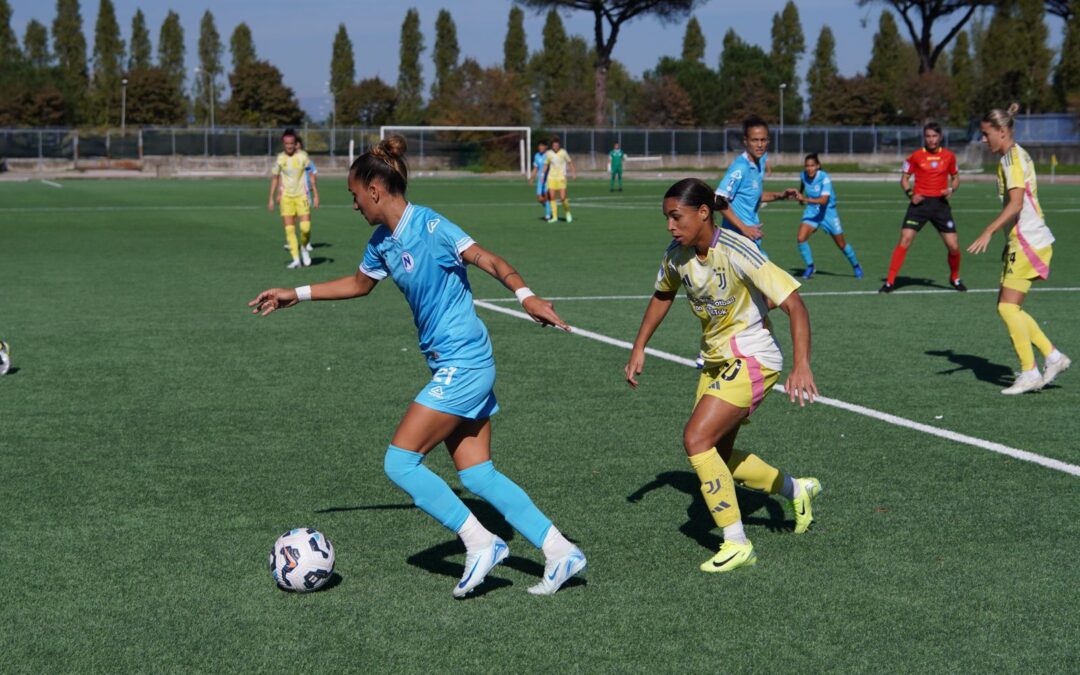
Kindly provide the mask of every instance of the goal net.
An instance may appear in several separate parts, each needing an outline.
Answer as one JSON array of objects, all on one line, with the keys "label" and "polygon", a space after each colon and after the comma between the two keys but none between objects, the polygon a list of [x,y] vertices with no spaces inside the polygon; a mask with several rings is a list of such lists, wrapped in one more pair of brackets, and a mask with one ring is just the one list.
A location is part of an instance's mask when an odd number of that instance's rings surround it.
[{"label": "goal net", "polygon": [[408,145],[407,160],[411,169],[424,171],[439,170],[461,170],[482,172],[511,171],[528,175],[530,168],[531,129],[527,127],[477,126],[381,126],[380,131],[380,140],[395,134],[403,136]]}]

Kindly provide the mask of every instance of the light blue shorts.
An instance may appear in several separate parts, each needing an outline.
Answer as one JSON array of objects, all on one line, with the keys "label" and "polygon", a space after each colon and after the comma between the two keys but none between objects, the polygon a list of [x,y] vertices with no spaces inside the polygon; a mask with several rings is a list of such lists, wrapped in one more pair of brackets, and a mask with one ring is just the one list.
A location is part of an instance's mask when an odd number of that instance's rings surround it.
[{"label": "light blue shorts", "polygon": [[537,190],[536,194],[539,196],[547,195],[547,188],[546,181],[537,181]]},{"label": "light blue shorts", "polygon": [[477,368],[441,367],[433,371],[432,379],[416,397],[414,402],[438,411],[470,419],[485,419],[497,413],[499,409],[493,390],[495,379],[495,365]]},{"label": "light blue shorts", "polygon": [[841,224],[837,210],[834,208],[828,208],[823,213],[809,214],[805,213],[801,222],[815,229],[820,229],[830,235],[835,236],[843,234]]}]

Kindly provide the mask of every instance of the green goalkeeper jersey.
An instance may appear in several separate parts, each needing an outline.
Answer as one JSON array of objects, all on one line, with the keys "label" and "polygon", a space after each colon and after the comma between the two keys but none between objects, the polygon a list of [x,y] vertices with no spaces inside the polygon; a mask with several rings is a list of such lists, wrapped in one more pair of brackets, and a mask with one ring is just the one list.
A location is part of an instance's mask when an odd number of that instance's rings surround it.
[{"label": "green goalkeeper jersey", "polygon": [[612,172],[621,172],[623,168],[623,162],[624,154],[621,149],[614,149],[609,154],[610,163]]}]

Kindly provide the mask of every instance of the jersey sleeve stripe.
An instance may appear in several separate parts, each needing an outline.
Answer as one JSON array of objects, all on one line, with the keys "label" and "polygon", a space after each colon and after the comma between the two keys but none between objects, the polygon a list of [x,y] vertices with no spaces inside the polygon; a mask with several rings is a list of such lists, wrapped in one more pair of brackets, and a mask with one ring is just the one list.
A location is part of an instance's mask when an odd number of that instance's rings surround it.
[{"label": "jersey sleeve stripe", "polygon": [[366,267],[365,265],[361,264],[359,267],[360,271],[367,276],[377,280],[381,280],[387,278],[387,273],[381,270],[373,270]]},{"label": "jersey sleeve stripe", "polygon": [[718,243],[722,244],[734,250],[739,251],[757,265],[764,264],[765,259],[759,251],[753,249],[733,235],[727,232],[721,232],[721,236],[717,238]]},{"label": "jersey sleeve stripe", "polygon": [[469,235],[456,242],[456,248],[458,253],[461,254],[475,243],[473,239]]}]

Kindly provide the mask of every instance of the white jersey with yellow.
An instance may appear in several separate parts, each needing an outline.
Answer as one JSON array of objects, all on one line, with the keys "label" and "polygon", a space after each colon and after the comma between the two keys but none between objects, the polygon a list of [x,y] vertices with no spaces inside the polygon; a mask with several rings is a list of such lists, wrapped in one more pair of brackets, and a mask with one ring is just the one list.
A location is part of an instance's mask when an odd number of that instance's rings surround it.
[{"label": "white jersey with yellow", "polygon": [[1038,190],[1034,164],[1027,151],[1015,143],[1001,158],[998,169],[998,192],[1004,203],[1008,201],[1007,191],[1018,188],[1024,190],[1024,199],[1020,214],[1010,227],[1008,237],[1025,249],[1041,249],[1052,244],[1055,239],[1047,225],[1038,198]]},{"label": "white jersey with yellow", "polygon": [[671,293],[684,286],[693,313],[701,320],[702,329],[701,352],[707,366],[720,364],[734,358],[755,357],[764,367],[777,371],[783,368],[783,358],[767,317],[768,308],[766,298],[778,306],[801,285],[796,280],[762,255],[750,240],[736,233],[718,227],[704,261],[698,257],[694,248],[681,246],[673,242],[664,254],[655,287],[658,292]]}]

